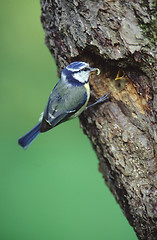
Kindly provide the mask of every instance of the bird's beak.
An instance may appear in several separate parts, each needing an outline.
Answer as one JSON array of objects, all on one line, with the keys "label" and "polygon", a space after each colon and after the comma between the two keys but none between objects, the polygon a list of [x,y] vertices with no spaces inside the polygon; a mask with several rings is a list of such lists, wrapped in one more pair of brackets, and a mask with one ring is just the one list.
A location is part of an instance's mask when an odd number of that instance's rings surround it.
[{"label": "bird's beak", "polygon": [[91,68],[93,67],[90,68],[91,72],[96,71],[97,71],[97,75],[101,74],[100,73],[100,69],[98,68]]}]

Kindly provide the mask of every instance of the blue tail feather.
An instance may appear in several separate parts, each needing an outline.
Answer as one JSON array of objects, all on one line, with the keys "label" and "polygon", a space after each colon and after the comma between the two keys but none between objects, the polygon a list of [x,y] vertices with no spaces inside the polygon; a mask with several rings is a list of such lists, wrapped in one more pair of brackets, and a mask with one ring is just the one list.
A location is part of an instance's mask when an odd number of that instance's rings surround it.
[{"label": "blue tail feather", "polygon": [[29,148],[28,147],[38,135],[40,132],[41,122],[38,123],[38,124],[27,133],[22,137],[21,138],[20,137],[18,141],[19,145],[25,149]]}]

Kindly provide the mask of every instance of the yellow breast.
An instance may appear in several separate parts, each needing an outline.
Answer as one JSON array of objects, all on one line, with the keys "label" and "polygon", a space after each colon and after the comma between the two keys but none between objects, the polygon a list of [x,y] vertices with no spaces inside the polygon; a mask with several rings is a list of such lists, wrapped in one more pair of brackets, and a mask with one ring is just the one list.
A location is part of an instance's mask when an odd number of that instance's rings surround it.
[{"label": "yellow breast", "polygon": [[76,117],[80,115],[82,113],[86,106],[89,100],[90,94],[90,89],[89,82],[84,85],[84,86],[86,89],[87,95],[87,99],[84,105],[73,115],[72,115],[71,119]]}]

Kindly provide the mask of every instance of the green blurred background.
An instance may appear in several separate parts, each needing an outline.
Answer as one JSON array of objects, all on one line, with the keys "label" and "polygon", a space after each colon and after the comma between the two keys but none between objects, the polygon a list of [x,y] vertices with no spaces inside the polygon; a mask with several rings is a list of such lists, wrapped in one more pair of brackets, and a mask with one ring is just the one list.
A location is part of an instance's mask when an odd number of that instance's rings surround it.
[{"label": "green blurred background", "polygon": [[37,122],[40,114],[45,107],[50,92],[58,79],[56,72],[56,66],[53,59],[44,43],[44,33],[40,21],[40,4],[38,0],[23,0],[15,1],[9,0],[1,1],[0,6],[0,27],[1,31],[0,44],[0,92],[1,114],[0,150],[1,154],[0,163],[0,240],[48,240],[52,239],[59,240],[91,240],[118,239],[123,240],[128,239],[133,240],[137,239],[133,230],[129,225],[122,212],[111,193],[105,185],[102,176],[98,170],[98,161],[89,141],[80,128],[78,119],[73,120],[63,124],[46,133],[39,136],[26,152],[18,146],[17,139],[33,127]]}]

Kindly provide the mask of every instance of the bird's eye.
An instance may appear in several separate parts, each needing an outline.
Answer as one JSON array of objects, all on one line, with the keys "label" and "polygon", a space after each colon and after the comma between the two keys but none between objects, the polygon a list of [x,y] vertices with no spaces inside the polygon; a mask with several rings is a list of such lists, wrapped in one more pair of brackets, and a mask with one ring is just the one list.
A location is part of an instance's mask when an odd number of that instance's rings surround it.
[{"label": "bird's eye", "polygon": [[87,68],[82,69],[85,71],[89,71],[89,68],[85,67]]}]

